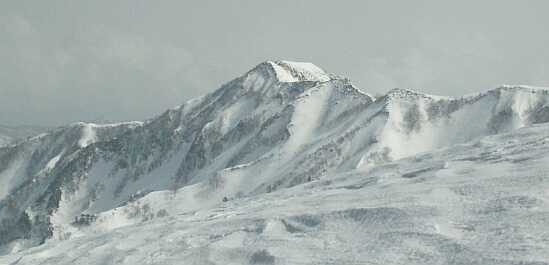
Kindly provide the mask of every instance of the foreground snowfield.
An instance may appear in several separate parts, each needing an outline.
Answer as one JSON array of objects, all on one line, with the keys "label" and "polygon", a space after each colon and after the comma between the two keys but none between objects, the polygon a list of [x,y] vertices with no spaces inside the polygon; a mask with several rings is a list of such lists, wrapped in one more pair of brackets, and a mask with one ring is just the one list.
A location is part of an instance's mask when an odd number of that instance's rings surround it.
[{"label": "foreground snowfield", "polygon": [[289,188],[254,196],[207,203],[193,208],[193,197],[197,203],[202,191],[196,186],[189,186],[174,192],[163,191],[153,192],[129,204],[113,210],[99,217],[96,224],[81,230],[68,239],[50,239],[43,245],[0,257],[0,264],[276,264],[549,264],[549,124],[539,124],[507,133],[479,138],[467,143],[421,154],[371,167],[328,176]]}]

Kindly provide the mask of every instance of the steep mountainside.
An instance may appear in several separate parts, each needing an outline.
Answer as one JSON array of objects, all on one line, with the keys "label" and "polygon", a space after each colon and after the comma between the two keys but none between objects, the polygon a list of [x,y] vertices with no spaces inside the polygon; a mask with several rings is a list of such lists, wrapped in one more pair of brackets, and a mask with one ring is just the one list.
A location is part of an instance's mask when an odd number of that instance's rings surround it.
[{"label": "steep mountainside", "polygon": [[83,232],[77,217],[83,214],[93,222],[106,213],[116,217],[101,219],[106,229],[132,224],[137,220],[129,213],[115,212],[154,191],[163,191],[176,197],[182,194],[177,201],[182,212],[209,208],[224,200],[249,197],[271,192],[355,170],[369,170],[375,166],[423,152],[472,140],[478,137],[506,132],[526,126],[549,121],[549,91],[542,89],[508,86],[461,98],[446,98],[427,95],[404,89],[395,89],[377,100],[353,86],[348,80],[327,73],[312,64],[281,61],[275,62],[268,61],[260,64],[242,76],[227,83],[213,93],[186,103],[148,121],[103,125],[79,123],[30,139],[14,146],[0,148],[0,236],[1,254],[44,243],[48,239],[68,239]]},{"label": "steep mountainside", "polygon": [[198,184],[185,187],[174,193],[170,191],[155,191],[125,205],[98,215],[90,223],[80,222],[64,237],[51,238],[42,246],[0,257],[0,264],[34,265],[113,264],[278,264],[414,264],[535,265],[549,264],[549,177],[549,124],[543,124],[517,130],[510,133],[480,138],[468,143],[417,155],[365,169],[357,169],[337,174],[329,174],[321,179],[274,192],[217,202],[209,207],[196,205],[204,195]]}]

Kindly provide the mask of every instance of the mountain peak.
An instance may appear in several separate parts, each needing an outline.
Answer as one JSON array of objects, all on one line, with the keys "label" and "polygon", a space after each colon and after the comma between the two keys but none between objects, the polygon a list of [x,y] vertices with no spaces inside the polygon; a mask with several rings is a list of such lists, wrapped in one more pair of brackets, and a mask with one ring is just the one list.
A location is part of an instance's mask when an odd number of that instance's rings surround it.
[{"label": "mountain peak", "polygon": [[331,80],[330,75],[319,67],[311,63],[305,62],[300,62],[277,60],[279,61],[266,61],[261,63],[249,72],[247,74],[260,72],[265,75],[274,77],[279,82],[288,82],[286,83],[307,81],[318,82],[325,82]]}]

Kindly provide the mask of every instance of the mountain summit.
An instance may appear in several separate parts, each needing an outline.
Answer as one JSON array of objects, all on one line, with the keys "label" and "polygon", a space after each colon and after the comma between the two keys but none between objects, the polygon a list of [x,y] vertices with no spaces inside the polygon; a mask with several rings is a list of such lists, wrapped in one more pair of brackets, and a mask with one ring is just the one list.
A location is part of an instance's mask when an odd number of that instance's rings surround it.
[{"label": "mountain summit", "polygon": [[[432,96],[405,89],[396,89],[377,99],[361,91],[347,80],[327,73],[313,64],[284,61],[267,61],[209,94],[181,105],[147,121],[104,125],[80,123],[57,129],[12,146],[0,148],[0,253],[7,254],[52,240],[63,240],[84,235],[95,229],[103,231],[134,224],[160,216],[175,214],[166,210],[167,204],[178,204],[171,208],[182,214],[213,207],[225,200],[251,198],[346,173],[367,171],[396,160],[470,141],[485,136],[504,133],[528,126],[549,121],[549,90],[524,87],[505,86],[474,95],[455,98]],[[148,200],[147,209],[135,210],[135,202]]]},{"label": "mountain summit", "polygon": [[269,72],[275,77],[277,81],[282,82],[303,82],[301,81],[324,82],[328,81],[331,79],[327,73],[323,70],[317,66],[311,63],[300,62],[284,61],[267,61],[262,63],[249,72],[252,73],[259,71],[263,71],[265,68]]}]

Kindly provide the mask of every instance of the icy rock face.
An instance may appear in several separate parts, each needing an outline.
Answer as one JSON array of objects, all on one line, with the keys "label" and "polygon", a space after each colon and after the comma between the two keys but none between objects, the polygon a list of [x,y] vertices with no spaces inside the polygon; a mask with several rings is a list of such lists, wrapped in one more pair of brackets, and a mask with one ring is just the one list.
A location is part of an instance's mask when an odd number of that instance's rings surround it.
[{"label": "icy rock face", "polygon": [[529,125],[549,121],[548,90],[523,87],[502,87],[475,95],[453,99],[422,94],[410,90],[396,89],[377,100],[353,86],[347,79],[336,77],[311,64],[283,61],[269,61],[260,64],[242,76],[227,83],[212,93],[186,103],[143,123],[138,122],[106,125],[80,123],[56,130],[13,146],[0,149],[0,236],[1,254],[42,243],[47,239],[58,240],[76,237],[87,229],[73,225],[75,218],[82,215],[98,217],[93,229],[105,230],[133,224],[164,214],[162,206],[168,197],[182,213],[210,207],[224,200],[263,194],[355,170],[368,170],[378,165],[426,151],[468,141],[482,136],[506,132]]},{"label": "icy rock face", "polygon": [[86,146],[99,139],[108,140],[128,130],[135,128],[135,124],[107,125],[100,125],[79,123],[67,127],[54,130],[34,137],[14,146],[0,148],[0,244],[5,244],[17,239],[24,239],[24,244],[32,245],[43,242],[45,238],[51,236],[51,223],[50,216],[58,207],[63,191],[68,193],[76,191],[79,179],[84,178],[96,154],[95,148]]}]

